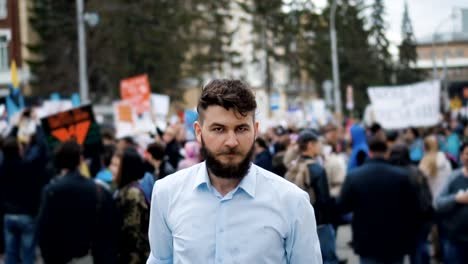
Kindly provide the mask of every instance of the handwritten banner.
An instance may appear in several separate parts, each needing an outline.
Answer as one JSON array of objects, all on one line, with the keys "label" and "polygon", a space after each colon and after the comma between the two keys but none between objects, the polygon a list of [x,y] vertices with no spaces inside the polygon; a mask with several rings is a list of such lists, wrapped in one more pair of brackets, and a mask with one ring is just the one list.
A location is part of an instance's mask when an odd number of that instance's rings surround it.
[{"label": "handwritten banner", "polygon": [[440,81],[432,81],[430,82],[423,82],[410,85],[401,86],[371,87],[368,88],[368,93],[373,109],[376,122],[380,123],[385,129],[398,129],[410,127],[422,127],[435,125],[439,122],[440,112]]}]

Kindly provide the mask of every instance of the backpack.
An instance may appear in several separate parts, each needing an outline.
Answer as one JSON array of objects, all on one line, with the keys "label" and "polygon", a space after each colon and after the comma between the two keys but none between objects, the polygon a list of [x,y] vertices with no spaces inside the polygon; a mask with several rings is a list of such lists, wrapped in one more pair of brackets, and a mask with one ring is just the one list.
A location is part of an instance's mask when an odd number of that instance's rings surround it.
[{"label": "backpack", "polygon": [[311,159],[305,159],[301,157],[295,160],[291,163],[291,167],[286,171],[285,178],[309,194],[310,201],[312,205],[316,202],[316,198],[315,192],[311,183],[310,171],[309,170],[308,165],[315,163],[315,161]]}]

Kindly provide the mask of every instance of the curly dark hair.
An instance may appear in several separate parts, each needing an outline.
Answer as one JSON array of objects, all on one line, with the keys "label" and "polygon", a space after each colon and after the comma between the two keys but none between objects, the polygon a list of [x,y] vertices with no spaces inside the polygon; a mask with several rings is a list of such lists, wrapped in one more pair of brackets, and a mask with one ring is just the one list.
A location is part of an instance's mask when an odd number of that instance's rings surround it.
[{"label": "curly dark hair", "polygon": [[199,115],[199,120],[203,122],[203,113],[209,106],[218,105],[228,110],[232,109],[236,112],[245,117],[251,112],[256,110],[257,105],[253,91],[247,84],[239,80],[217,79],[211,81],[206,85],[204,87],[198,102],[197,111]]}]

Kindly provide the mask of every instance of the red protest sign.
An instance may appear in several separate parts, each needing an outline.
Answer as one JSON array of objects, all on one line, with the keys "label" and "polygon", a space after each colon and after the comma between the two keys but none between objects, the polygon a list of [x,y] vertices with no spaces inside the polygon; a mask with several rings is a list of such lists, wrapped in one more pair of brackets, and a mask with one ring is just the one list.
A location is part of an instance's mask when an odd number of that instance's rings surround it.
[{"label": "red protest sign", "polygon": [[130,103],[132,107],[134,107],[137,113],[140,114],[145,112],[150,111],[151,107],[150,102],[151,89],[150,88],[148,76],[145,74],[121,80],[120,85],[120,90],[122,99]]}]

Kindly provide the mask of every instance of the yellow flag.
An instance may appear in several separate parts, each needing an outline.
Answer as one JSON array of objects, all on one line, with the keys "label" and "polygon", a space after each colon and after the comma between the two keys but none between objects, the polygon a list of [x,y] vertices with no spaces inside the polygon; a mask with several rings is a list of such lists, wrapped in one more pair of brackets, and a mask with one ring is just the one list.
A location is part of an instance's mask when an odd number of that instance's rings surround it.
[{"label": "yellow flag", "polygon": [[19,87],[19,82],[18,77],[16,64],[14,60],[11,63],[11,69],[10,67],[11,73],[11,77],[13,88],[16,89]]}]

